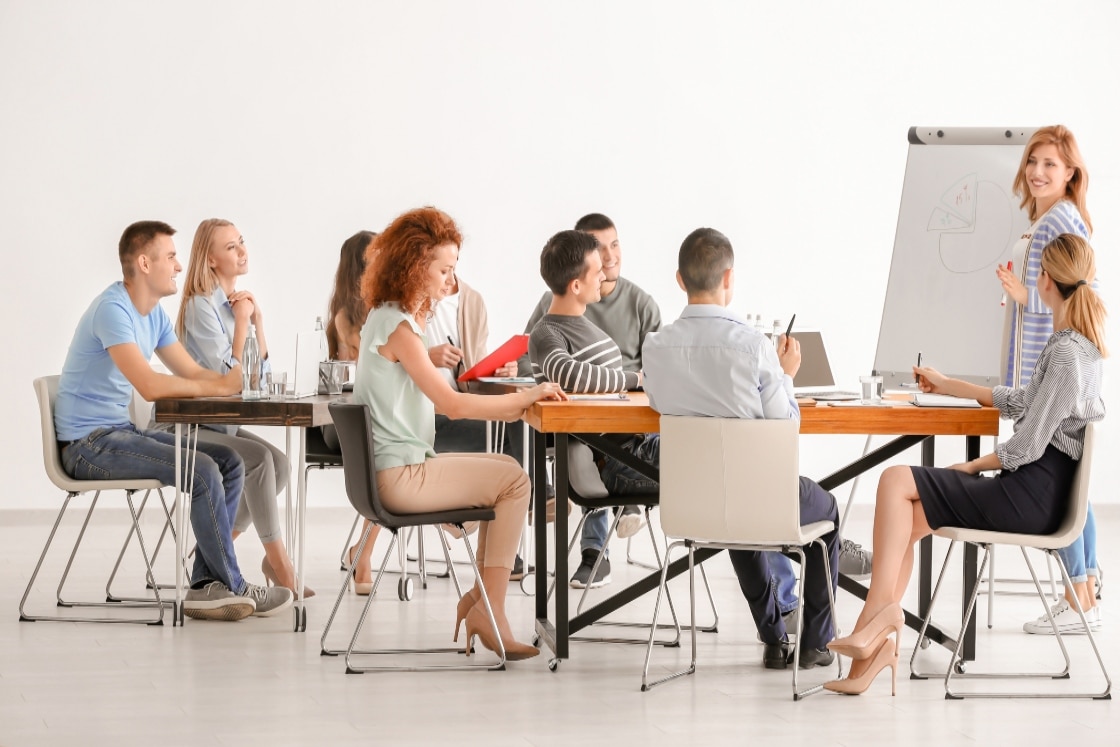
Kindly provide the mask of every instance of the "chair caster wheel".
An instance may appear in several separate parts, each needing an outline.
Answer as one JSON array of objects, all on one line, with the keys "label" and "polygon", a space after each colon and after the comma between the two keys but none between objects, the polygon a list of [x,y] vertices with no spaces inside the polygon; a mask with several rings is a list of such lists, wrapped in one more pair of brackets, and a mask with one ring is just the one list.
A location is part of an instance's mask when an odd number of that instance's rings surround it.
[{"label": "chair caster wheel", "polygon": [[534,647],[538,647],[541,639],[539,635],[534,634],[532,638],[531,643]]},{"label": "chair caster wheel", "polygon": [[929,638],[923,638],[920,643],[920,648],[924,650],[929,648],[931,642]]},{"label": "chair caster wheel", "polygon": [[966,670],[966,663],[959,661],[954,664],[954,672],[959,675],[965,674]]},{"label": "chair caster wheel", "polygon": [[413,580],[409,577],[402,577],[398,582],[398,595],[400,600],[405,601],[411,601],[413,594]]},{"label": "chair caster wheel", "polygon": [[560,661],[557,657],[553,659],[549,660],[548,665],[549,670],[553,672],[557,671]]}]

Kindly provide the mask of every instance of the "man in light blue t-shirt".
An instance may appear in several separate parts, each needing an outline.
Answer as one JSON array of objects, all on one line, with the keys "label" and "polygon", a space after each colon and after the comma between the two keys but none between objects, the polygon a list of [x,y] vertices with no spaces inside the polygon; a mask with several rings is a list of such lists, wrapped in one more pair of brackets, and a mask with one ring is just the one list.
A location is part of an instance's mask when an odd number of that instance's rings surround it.
[{"label": "man in light blue t-shirt", "polygon": [[[130,421],[128,408],[135,388],[148,401],[169,397],[219,396],[237,393],[241,387],[241,369],[238,365],[224,375],[203,368],[194,361],[176,337],[159,299],[177,292],[175,277],[181,271],[172,237],[176,231],[163,222],[145,221],[132,224],[122,234],[118,250],[124,278],[105,289],[83,314],[70,345],[60,379],[55,409],[55,426],[64,468],[75,479],[156,479],[168,485],[175,484],[175,441],[173,433],[140,430]],[[191,585],[184,602],[183,613],[197,619],[237,620],[250,615],[267,616],[279,613],[293,603],[292,591],[283,587],[264,588],[247,583],[242,577],[233,550],[231,528],[242,492],[244,469],[241,458],[229,447],[200,443],[192,479],[191,522],[197,542]],[[149,363],[154,352],[172,373],[156,373]]]}]

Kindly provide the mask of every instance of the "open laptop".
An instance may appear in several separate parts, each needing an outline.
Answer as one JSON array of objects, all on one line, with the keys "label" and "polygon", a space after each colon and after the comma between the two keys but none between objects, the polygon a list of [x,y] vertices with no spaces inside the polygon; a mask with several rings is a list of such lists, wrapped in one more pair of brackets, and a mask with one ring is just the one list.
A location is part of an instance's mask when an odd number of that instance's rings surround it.
[{"label": "open laptop", "polygon": [[295,365],[294,370],[294,392],[293,396],[299,398],[316,395],[318,391],[319,379],[319,365],[321,353],[320,341],[322,332],[318,331],[297,332]]},{"label": "open laptop", "polygon": [[821,401],[834,401],[857,400],[860,396],[859,392],[842,390],[836,387],[822,335],[819,331],[794,331],[791,336],[797,339],[800,344],[801,354],[801,365],[793,381],[795,396],[806,397]]}]

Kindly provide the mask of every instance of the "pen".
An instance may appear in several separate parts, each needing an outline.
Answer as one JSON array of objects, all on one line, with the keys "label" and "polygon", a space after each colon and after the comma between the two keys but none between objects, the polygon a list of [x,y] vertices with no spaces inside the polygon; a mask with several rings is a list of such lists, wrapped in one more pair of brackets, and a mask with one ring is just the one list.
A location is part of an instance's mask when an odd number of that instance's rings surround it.
[{"label": "pen", "polygon": [[[456,365],[456,374],[458,374],[463,365],[462,357]],[[455,348],[455,344],[449,334],[447,337],[448,344]]]},{"label": "pen", "polygon": [[791,333],[795,318],[796,318],[796,313],[792,315],[792,316],[784,336],[788,337]]},{"label": "pen", "polygon": [[[1007,299],[1007,295],[1005,290],[1001,298],[1000,307],[1006,307]],[[1007,270],[1010,272],[1012,269],[1012,262],[1010,259],[1007,263]]]},{"label": "pen", "polygon": [[[917,359],[917,367],[921,368],[922,357],[922,353],[923,352],[919,351]],[[915,383],[919,383],[919,376],[916,372],[914,376]]]}]

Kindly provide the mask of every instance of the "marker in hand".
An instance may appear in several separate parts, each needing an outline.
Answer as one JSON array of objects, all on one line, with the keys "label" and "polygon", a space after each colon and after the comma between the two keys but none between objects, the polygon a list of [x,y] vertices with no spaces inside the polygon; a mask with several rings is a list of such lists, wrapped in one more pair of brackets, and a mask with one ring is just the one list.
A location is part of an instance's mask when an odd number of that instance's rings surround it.
[{"label": "marker in hand", "polygon": [[[1007,301],[1007,295],[1006,290],[1002,296],[1000,304],[1001,307],[1006,307]],[[1012,271],[1012,262],[1010,259],[1007,263],[1007,271]]]}]

